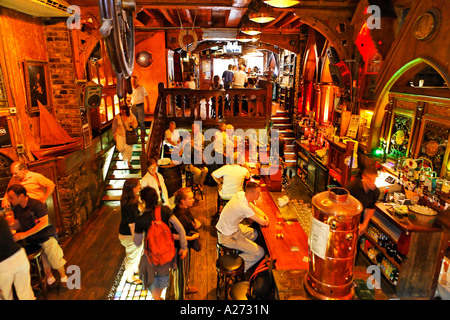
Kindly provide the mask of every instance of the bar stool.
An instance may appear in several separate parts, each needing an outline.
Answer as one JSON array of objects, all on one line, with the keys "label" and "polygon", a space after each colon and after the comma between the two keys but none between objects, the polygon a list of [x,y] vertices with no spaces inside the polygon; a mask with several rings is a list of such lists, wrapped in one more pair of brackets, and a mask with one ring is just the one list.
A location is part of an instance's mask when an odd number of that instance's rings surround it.
[{"label": "bar stool", "polygon": [[193,180],[193,173],[189,171],[185,170],[185,175],[186,187],[190,187],[195,197],[195,192],[200,192],[201,198],[203,201],[203,193],[198,184],[194,183]]},{"label": "bar stool", "polygon": [[33,289],[40,289],[43,294],[45,295],[47,291],[47,281],[43,266],[42,260],[42,256],[43,250],[39,245],[29,245],[25,247],[25,249],[30,265],[30,272],[31,278],[37,278],[37,283],[33,284]]},{"label": "bar stool", "polygon": [[232,254],[224,254],[216,260],[217,282],[216,292],[216,296],[219,301],[220,297],[220,289],[223,284],[225,291],[225,300],[228,300],[228,293],[230,280],[233,283],[240,280],[243,280],[244,276],[244,271],[245,263],[243,259],[239,256]]},{"label": "bar stool", "polygon": [[241,281],[236,283],[233,283],[229,291],[229,296],[230,300],[248,300],[248,299],[247,295],[250,283],[249,281]]},{"label": "bar stool", "polygon": [[239,254],[241,251],[237,249],[229,248],[217,242],[216,244],[217,256],[218,260],[222,255],[226,254],[239,255]]}]

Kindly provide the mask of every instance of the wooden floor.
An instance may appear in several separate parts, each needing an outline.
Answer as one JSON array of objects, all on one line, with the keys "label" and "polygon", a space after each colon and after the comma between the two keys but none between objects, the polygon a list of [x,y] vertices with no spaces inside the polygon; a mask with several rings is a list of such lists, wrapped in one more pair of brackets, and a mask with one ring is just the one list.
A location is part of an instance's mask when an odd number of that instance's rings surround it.
[{"label": "wooden floor", "polygon": [[[51,300],[103,300],[107,299],[124,259],[124,249],[118,239],[118,229],[120,221],[120,210],[118,206],[112,205],[104,205],[90,217],[80,232],[72,237],[60,240],[67,262],[66,266],[75,265],[80,268],[81,276],[81,289],[72,289],[60,295],[53,289],[48,291],[46,299]],[[191,266],[191,284],[199,289],[198,293],[188,295],[187,299],[198,300],[215,300],[216,276],[215,268],[217,235],[215,229],[216,220],[212,219],[216,211],[217,192],[215,187],[204,186],[203,201],[198,193],[197,198],[201,200],[191,211],[202,224],[200,231],[200,237],[202,248],[200,252],[192,251]]]}]

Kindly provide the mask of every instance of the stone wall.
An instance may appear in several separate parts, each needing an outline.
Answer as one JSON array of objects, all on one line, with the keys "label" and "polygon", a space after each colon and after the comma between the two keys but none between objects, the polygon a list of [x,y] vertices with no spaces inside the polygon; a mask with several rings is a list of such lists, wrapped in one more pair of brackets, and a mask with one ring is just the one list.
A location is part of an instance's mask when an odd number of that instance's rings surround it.
[{"label": "stone wall", "polygon": [[94,209],[89,194],[89,181],[87,168],[84,162],[75,168],[65,176],[58,175],[57,184],[59,200],[59,206],[60,212],[66,233],[71,234],[75,233],[80,230],[81,226],[86,220],[90,213],[92,213]]},{"label": "stone wall", "polygon": [[75,138],[82,137],[82,118],[80,114],[79,102],[77,94],[77,87],[74,68],[72,48],[69,31],[64,21],[59,23],[48,25],[44,25],[44,38],[45,36],[49,65],[49,73],[52,86],[53,98],[53,102],[56,118],[69,135]]}]

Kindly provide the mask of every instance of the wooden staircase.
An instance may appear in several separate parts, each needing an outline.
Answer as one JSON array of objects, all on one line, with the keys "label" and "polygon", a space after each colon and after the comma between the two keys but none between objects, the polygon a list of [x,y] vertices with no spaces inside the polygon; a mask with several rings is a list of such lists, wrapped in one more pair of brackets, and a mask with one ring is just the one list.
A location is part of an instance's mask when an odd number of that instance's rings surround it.
[{"label": "wooden staircase", "polygon": [[[140,156],[142,149],[142,145],[140,143],[133,145],[133,149],[132,162],[131,160],[132,168],[128,167],[126,161],[122,161],[119,152],[115,149],[106,178],[106,184],[101,202],[106,205],[116,206],[120,206],[120,197],[121,199],[123,185],[126,179],[131,178],[136,178],[140,180],[142,177]],[[149,130],[147,128],[147,135]]]},{"label": "wooden staircase", "polygon": [[285,141],[286,146],[285,153],[285,161],[288,171],[293,171],[294,175],[296,170],[295,170],[297,158],[294,147],[295,135],[293,128],[292,121],[287,111],[282,110],[278,109],[276,114],[271,117],[272,127],[274,129],[278,129],[280,134],[283,134]]}]

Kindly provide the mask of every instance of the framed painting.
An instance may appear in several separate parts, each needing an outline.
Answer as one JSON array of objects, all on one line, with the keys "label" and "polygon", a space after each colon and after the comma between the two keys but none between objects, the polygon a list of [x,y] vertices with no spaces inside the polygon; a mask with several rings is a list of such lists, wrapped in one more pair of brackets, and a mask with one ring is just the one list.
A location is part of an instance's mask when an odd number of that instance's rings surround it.
[{"label": "framed painting", "polygon": [[25,80],[27,96],[27,102],[28,110],[27,108],[29,114],[38,114],[39,110],[38,101],[45,107],[50,110],[51,106],[50,93],[51,88],[47,69],[47,62],[25,60],[24,65]]}]

